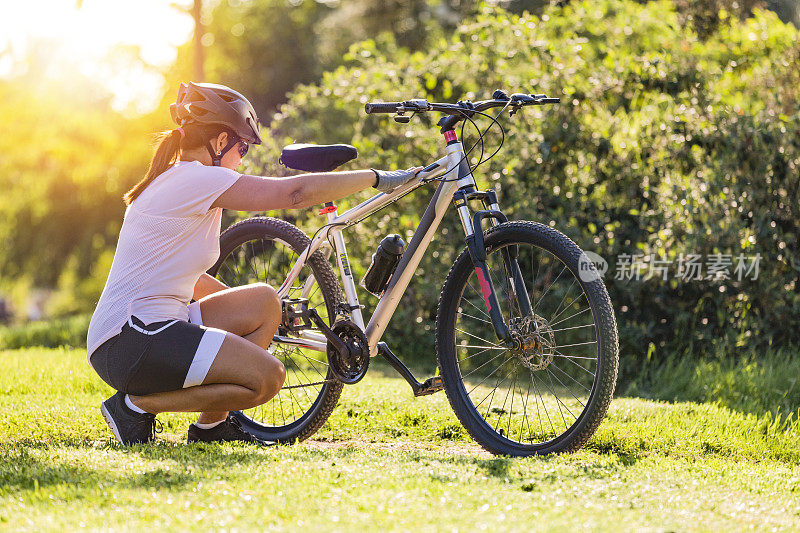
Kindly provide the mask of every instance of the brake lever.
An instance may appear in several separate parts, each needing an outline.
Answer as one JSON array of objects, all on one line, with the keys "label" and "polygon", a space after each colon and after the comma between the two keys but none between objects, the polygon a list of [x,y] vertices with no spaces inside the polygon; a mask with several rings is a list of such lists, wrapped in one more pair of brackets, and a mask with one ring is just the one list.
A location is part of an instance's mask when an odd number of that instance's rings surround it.
[{"label": "brake lever", "polygon": [[428,101],[424,99],[413,99],[403,102],[399,108],[400,111],[414,111],[412,112],[421,111],[426,111],[430,109],[430,105]]},{"label": "brake lever", "polygon": [[510,96],[512,108],[509,112],[509,116],[512,116],[520,110],[524,105],[537,102],[548,97],[546,94],[535,94],[515,93]]},{"label": "brake lever", "polygon": [[462,112],[462,115],[471,118],[474,114],[475,105],[472,101],[468,100],[460,100],[457,102],[457,106],[464,109],[468,111],[467,113]]},{"label": "brake lever", "polygon": [[[411,100],[405,101],[397,108],[397,114],[393,117],[396,122],[404,124],[409,123],[412,117],[419,112],[430,110],[430,105],[428,101],[424,99],[413,99]],[[412,113],[409,117],[404,114],[409,111]]]}]

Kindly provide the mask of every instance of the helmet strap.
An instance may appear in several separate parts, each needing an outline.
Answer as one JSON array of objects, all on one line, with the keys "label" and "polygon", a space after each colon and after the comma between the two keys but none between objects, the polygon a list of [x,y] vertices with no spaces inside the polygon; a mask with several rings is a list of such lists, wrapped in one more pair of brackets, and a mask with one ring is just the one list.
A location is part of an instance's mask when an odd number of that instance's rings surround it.
[{"label": "helmet strap", "polygon": [[238,139],[229,136],[229,139],[226,145],[219,153],[215,152],[212,144],[210,140],[206,142],[206,147],[212,159],[212,166],[221,166],[221,160],[227,152],[235,146],[239,142]]}]

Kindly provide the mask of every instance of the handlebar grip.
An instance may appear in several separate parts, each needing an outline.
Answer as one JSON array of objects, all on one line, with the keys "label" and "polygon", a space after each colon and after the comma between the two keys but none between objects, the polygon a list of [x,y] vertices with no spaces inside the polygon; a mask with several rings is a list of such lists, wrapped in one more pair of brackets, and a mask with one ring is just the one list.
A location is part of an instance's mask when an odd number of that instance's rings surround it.
[{"label": "handlebar grip", "polygon": [[556,97],[551,97],[547,98],[544,98],[538,101],[541,103],[544,104],[549,104],[560,103],[560,98]]},{"label": "handlebar grip", "polygon": [[369,103],[365,104],[365,111],[367,114],[378,113],[392,113],[396,112],[398,107],[402,103],[396,102],[378,102],[376,103]]}]

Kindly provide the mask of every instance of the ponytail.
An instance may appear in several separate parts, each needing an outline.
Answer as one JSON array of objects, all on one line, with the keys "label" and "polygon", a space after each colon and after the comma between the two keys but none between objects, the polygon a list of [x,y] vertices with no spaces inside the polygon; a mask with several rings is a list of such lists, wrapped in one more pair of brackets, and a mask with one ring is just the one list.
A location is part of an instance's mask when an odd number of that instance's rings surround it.
[{"label": "ponytail", "polygon": [[180,153],[181,137],[181,133],[179,129],[169,131],[160,132],[156,137],[157,147],[145,177],[123,196],[124,201],[126,205],[130,205],[146,188],[155,178],[173,165]]},{"label": "ponytail", "polygon": [[129,206],[147,187],[155,178],[170,168],[177,160],[183,150],[192,150],[206,145],[210,139],[214,139],[222,132],[227,132],[230,138],[235,135],[231,129],[221,124],[215,124],[201,128],[194,124],[189,124],[174,130],[166,131],[156,134],[156,149],[145,177],[140,181],[123,196],[124,203]]}]

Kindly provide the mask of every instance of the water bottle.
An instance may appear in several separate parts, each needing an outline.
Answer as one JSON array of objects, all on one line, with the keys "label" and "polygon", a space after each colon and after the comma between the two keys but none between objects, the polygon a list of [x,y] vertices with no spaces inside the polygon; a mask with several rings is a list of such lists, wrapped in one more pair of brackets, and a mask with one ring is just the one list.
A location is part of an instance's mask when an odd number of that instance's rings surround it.
[{"label": "water bottle", "polygon": [[374,295],[380,297],[383,293],[388,285],[389,281],[397,266],[404,252],[405,243],[399,235],[393,234],[385,237],[381,242],[377,250],[372,256],[372,261],[370,266],[362,279],[361,286]]}]

